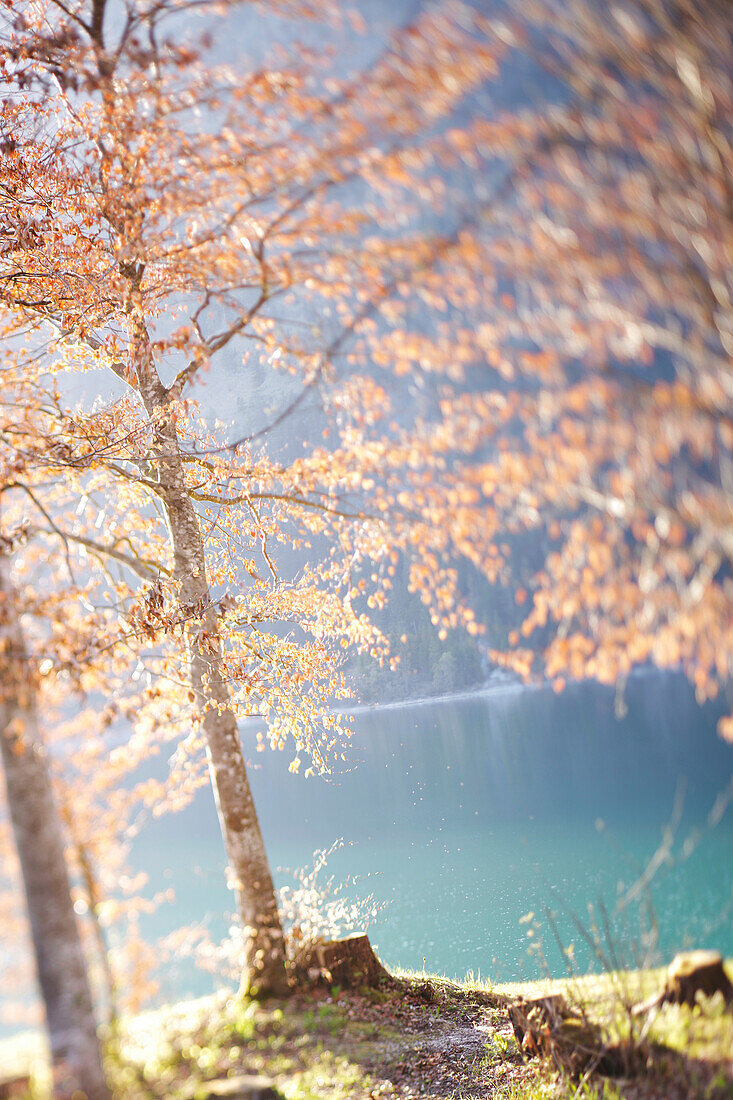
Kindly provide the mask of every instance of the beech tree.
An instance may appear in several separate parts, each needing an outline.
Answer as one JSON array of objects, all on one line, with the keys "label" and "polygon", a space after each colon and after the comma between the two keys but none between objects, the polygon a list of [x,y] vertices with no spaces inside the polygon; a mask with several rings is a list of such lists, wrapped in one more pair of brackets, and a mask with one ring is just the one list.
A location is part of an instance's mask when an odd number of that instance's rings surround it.
[{"label": "beech tree", "polygon": [[38,726],[38,711],[33,671],[6,574],[8,544],[0,558],[0,622],[2,630],[2,695],[0,699],[0,745],[8,807],[26,895],[37,972],[46,1013],[53,1069],[54,1095],[69,1096],[81,1089],[91,1100],[103,1100],[109,1095],[104,1078],[91,994],[78,924],[74,910],[64,850],[64,837],[52,789],[45,748]]},{"label": "beech tree", "polygon": [[[259,713],[276,748],[288,737],[316,768],[339,743],[340,723],[329,707],[345,693],[337,652],[352,647],[389,660],[384,639],[369,617],[388,597],[399,555],[407,556],[409,585],[429,606],[436,629],[481,632],[480,612],[460,597],[459,560],[490,582],[514,585],[522,625],[493,656],[528,677],[591,676],[614,683],[638,661],[685,667],[703,699],[730,675],[733,646],[730,609],[731,103],[729,9],[710,0],[702,13],[683,0],[596,6],[539,1],[489,18],[476,5],[429,5],[351,79],[329,51],[291,50],[276,62],[242,59],[237,72],[210,66],[175,20],[187,5],[127,0],[115,17],[103,0],[16,4],[3,41],[3,206],[7,227],[3,303],[15,342],[6,369],[45,378],[41,438],[24,442],[41,474],[14,497],[20,515],[69,554],[107,565],[94,573],[96,639],[81,623],[55,673],[82,678],[104,661],[137,674],[144,688],[136,726],[142,742],[162,716],[182,735],[178,760],[185,771],[205,744],[241,918],[250,933],[244,986],[262,992],[285,989],[284,950],[271,879],[242,760],[236,719]],[[196,405],[224,358],[250,410],[245,433],[208,426]],[[340,6],[291,1],[267,5],[270,19],[292,18],[301,37],[305,18],[324,20],[331,43],[355,42],[359,22],[339,24]],[[511,539],[533,531],[550,548],[544,568],[529,577],[512,574]],[[263,369],[283,378],[280,408],[254,410],[253,380]],[[504,106],[499,90],[516,65],[529,74],[523,103]],[[78,403],[65,376],[76,370],[99,400]]]},{"label": "beech tree", "polygon": [[[485,22],[467,9],[468,27],[439,15],[405,31],[397,49],[388,50],[368,80],[334,90],[300,70],[252,72],[247,79],[206,71],[192,50],[165,37],[161,26],[179,5],[128,5],[122,27],[108,33],[104,2],[20,6],[5,44],[5,79],[19,93],[5,101],[4,193],[10,226],[5,301],[16,324],[58,333],[46,361],[56,370],[108,371],[129,391],[100,412],[73,413],[60,389],[49,396],[46,436],[33,455],[39,469],[64,471],[64,483],[50,493],[23,488],[35,521],[64,543],[115,561],[149,583],[140,593],[120,585],[114,598],[137,642],[168,643],[166,655],[149,658],[169,684],[186,682],[187,720],[199,726],[206,747],[241,919],[249,934],[244,986],[257,993],[285,991],[284,946],[272,882],[242,759],[236,720],[241,713],[264,712],[274,745],[289,735],[320,764],[319,732],[339,729],[326,706],[342,693],[329,640],[380,651],[380,634],[352,604],[366,584],[355,577],[364,558],[386,562],[408,535],[426,548],[447,543],[430,521],[396,522],[391,544],[380,519],[415,452],[430,455],[430,443],[412,430],[400,440],[371,442],[365,429],[387,402],[381,386],[352,376],[339,396],[345,417],[340,448],[318,448],[284,466],[254,452],[245,440],[222,451],[197,421],[188,394],[213,357],[238,341],[299,374],[306,389],[326,373],[334,356],[374,310],[374,279],[388,280],[381,297],[411,268],[431,266],[445,243],[366,239],[360,202],[329,205],[328,191],[384,171],[398,177],[417,152],[415,133],[424,110],[438,121],[493,69],[495,51],[475,38]],[[305,287],[322,305],[347,293],[336,314],[336,332],[327,347],[274,330],[272,302],[282,297],[300,312],[304,305],[293,288]],[[315,538],[332,542],[331,557],[285,581],[278,573],[270,543]],[[103,538],[84,533],[85,507],[69,525],[63,506],[105,493],[114,497]],[[432,555],[421,586],[447,614],[454,582]],[[340,500],[369,482],[370,470],[383,481],[369,514]],[[218,599],[223,583],[245,576],[248,588]],[[301,636],[262,627],[294,620]],[[366,398],[366,422],[354,398],[360,390]],[[256,557],[242,559],[241,543],[250,542]],[[181,638],[186,642],[185,674],[179,667]],[[153,532],[156,505],[166,526]],[[421,83],[426,91],[419,108],[413,95]],[[22,350],[14,361],[21,373],[27,361]],[[203,111],[212,130],[199,133]],[[442,43],[437,63],[430,40]],[[389,491],[382,475],[395,470]]]}]

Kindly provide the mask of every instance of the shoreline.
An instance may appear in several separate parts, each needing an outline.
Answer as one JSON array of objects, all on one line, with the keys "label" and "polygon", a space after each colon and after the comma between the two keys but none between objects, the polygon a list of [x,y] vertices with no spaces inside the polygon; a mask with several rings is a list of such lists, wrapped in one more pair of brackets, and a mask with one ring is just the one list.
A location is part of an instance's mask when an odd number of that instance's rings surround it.
[{"label": "shoreline", "polygon": [[[329,713],[334,714],[353,714],[422,707],[443,703],[466,701],[504,695],[516,695],[527,692],[554,691],[552,683],[548,680],[526,683],[520,680],[497,678],[494,682],[488,680],[479,685],[459,691],[430,695],[420,695],[387,702],[357,703],[351,708],[330,708]],[[632,669],[625,679],[629,680],[655,675],[662,676],[684,674],[682,669],[667,669],[654,666],[645,666]],[[599,686],[609,691],[617,691],[617,687],[591,678],[583,680],[567,679],[564,690],[585,684]],[[244,721],[256,720],[248,718]]]}]

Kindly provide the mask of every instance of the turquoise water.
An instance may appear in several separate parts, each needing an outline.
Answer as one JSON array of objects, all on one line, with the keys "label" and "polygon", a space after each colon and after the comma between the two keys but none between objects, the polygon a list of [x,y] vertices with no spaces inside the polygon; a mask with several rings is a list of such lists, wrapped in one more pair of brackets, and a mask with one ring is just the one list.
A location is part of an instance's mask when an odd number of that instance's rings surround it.
[{"label": "turquoise water", "polygon": [[[547,690],[494,690],[475,696],[357,712],[347,760],[327,780],[290,775],[286,753],[253,754],[256,725],[244,731],[245,751],[252,754],[250,775],[277,884],[293,882],[286,870],[311,864],[313,852],[343,838],[344,846],[329,859],[328,872],[336,881],[357,876],[345,892],[352,897],[373,896],[380,909],[367,931],[385,963],[461,976],[470,971],[495,980],[514,980],[565,971],[564,949],[572,943],[580,970],[647,961],[646,931],[656,926],[656,953],[661,959],[686,946],[711,946],[733,956],[733,811],[729,808],[715,829],[705,829],[707,815],[733,772],[733,749],[716,738],[716,709],[698,707],[682,678],[651,674],[634,678],[626,689],[626,716],[619,719],[614,694],[595,685],[572,685],[560,697]],[[133,859],[151,873],[151,890],[173,885],[177,902],[159,909],[146,928],[151,939],[181,923],[204,920],[215,934],[222,932],[233,903],[223,884],[223,860],[211,796],[207,791],[179,817],[152,822],[135,841]],[[683,814],[668,856],[637,904],[617,906],[661,844],[663,828],[684,792]],[[200,993],[211,986],[183,960],[164,975],[165,996]],[[541,939],[544,963],[529,947]],[[592,944],[594,918],[599,930],[598,945]]]}]

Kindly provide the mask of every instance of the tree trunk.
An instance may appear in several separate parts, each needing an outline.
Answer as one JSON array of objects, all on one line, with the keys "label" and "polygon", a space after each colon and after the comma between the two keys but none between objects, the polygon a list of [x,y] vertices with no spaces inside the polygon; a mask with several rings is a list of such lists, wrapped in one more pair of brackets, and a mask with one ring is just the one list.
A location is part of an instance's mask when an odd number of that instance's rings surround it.
[{"label": "tree trunk", "polygon": [[211,781],[231,872],[238,913],[245,935],[241,990],[252,996],[286,995],[288,988],[284,939],[270,869],[245,767],[239,734],[222,668],[222,648],[217,614],[211,600],[206,571],[205,549],[199,519],[185,485],[184,470],[175,424],[165,415],[166,393],[152,364],[138,357],[138,375],[141,396],[155,429],[155,441],[152,453],[158,470],[160,496],[165,509],[174,557],[174,578],[180,585],[180,608],[195,616],[199,625],[192,625],[187,634],[190,681],[201,717]]},{"label": "tree trunk", "polygon": [[[117,983],[112,969],[109,948],[105,931],[100,918],[103,902],[103,898],[92,858],[76,824],[75,817],[71,807],[73,794],[65,788],[59,801],[59,812],[74,851],[74,856],[89,901],[89,912],[96,942],[99,965],[103,976],[106,996],[106,1023],[109,1027],[114,1024],[118,1017],[117,1000]],[[99,999],[96,1006],[100,1012]]]},{"label": "tree trunk", "polygon": [[211,606],[205,567],[204,549],[197,515],[187,493],[165,501],[175,556],[174,576],[181,584],[181,605],[205,605],[201,629],[191,631],[188,638],[190,679],[202,717],[210,776],[233,881],[238,913],[245,933],[242,985],[244,991],[252,996],[284,995],[287,991],[284,940],[268,861],[247,775],[236,721],[231,708],[228,689],[221,671],[221,649],[216,612]]},{"label": "tree trunk", "polygon": [[103,1074],[91,996],[77,922],[72,903],[61,827],[37,722],[35,694],[22,634],[4,573],[6,562],[0,557],[2,689],[0,700],[0,741],[10,817],[22,873],[40,989],[45,1006],[54,1075],[54,1095],[60,1098],[83,1092],[91,1100],[107,1100],[109,1095]]}]

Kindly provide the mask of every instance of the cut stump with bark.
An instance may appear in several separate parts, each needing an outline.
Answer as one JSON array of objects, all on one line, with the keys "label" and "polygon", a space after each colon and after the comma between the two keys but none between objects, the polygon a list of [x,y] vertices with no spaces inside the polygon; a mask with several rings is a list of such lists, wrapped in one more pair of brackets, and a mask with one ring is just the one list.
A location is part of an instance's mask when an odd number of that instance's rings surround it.
[{"label": "cut stump with bark", "polygon": [[638,1015],[659,1007],[666,1003],[685,1004],[693,1008],[696,1003],[697,994],[712,996],[720,992],[729,1006],[733,1006],[733,986],[724,969],[722,956],[719,952],[706,950],[698,950],[676,955],[667,970],[665,985],[661,993],[646,1001],[635,1006],[632,1010],[633,1014]]},{"label": "cut stump with bark", "polygon": [[552,1031],[557,1029],[570,1010],[560,994],[547,997],[534,999],[522,999],[508,1006],[507,1010],[519,1048],[529,1053],[541,1053],[544,1039]]},{"label": "cut stump with bark", "polygon": [[310,976],[322,981],[345,988],[375,987],[390,976],[374,953],[366,934],[356,934],[340,940],[330,941],[317,944],[309,961],[308,972]]},{"label": "cut stump with bark", "polygon": [[29,1075],[25,1074],[11,1078],[7,1078],[0,1080],[0,1100],[21,1100],[29,1095],[31,1090],[31,1079]]},{"label": "cut stump with bark", "polygon": [[281,1095],[274,1087],[272,1082],[269,1078],[253,1075],[238,1076],[207,1081],[196,1090],[196,1100],[282,1100]]},{"label": "cut stump with bark", "polygon": [[522,999],[508,1006],[507,1010],[519,1048],[524,1056],[550,1057],[559,1069],[576,1079],[586,1074],[598,1072],[606,1076],[625,1076],[632,1071],[628,1051],[620,1046],[611,1046],[604,1042],[598,1028],[591,1024],[581,1012],[569,1006],[560,994],[534,999]]}]

